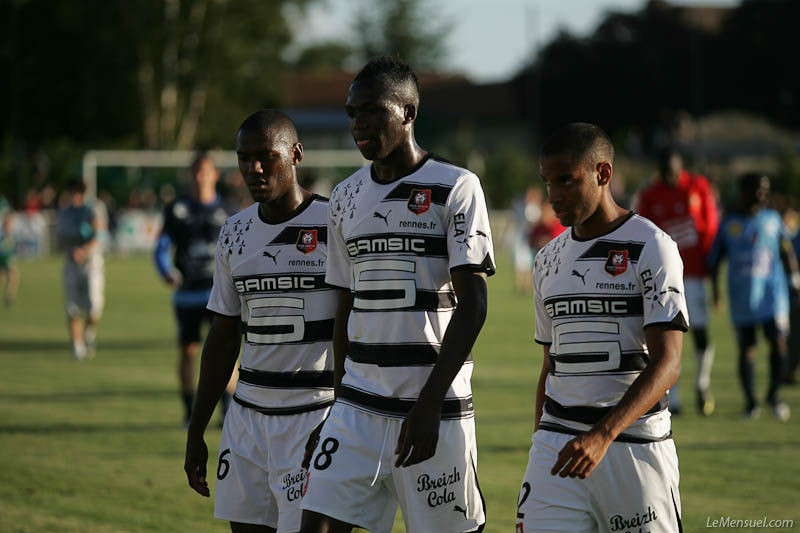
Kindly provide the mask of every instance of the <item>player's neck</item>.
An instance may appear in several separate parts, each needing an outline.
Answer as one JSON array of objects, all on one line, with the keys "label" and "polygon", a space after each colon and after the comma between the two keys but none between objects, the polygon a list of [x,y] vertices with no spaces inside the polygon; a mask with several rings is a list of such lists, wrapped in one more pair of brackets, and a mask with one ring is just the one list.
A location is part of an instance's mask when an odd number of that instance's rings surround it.
[{"label": "player's neck", "polygon": [[581,239],[591,239],[608,233],[614,230],[626,220],[630,213],[630,211],[620,206],[608,195],[600,204],[593,214],[581,223],[573,226],[574,235]]},{"label": "player's neck", "polygon": [[419,147],[412,136],[390,153],[386,158],[374,160],[372,164],[372,175],[376,182],[383,183],[390,183],[399,179],[416,171],[423,159],[427,156],[428,152]]},{"label": "player's neck", "polygon": [[309,191],[298,186],[296,186],[289,191],[284,195],[274,200],[260,203],[258,209],[260,218],[265,222],[271,224],[275,224],[283,222],[293,217],[301,206],[314,195]]},{"label": "player's neck", "polygon": [[213,202],[217,199],[217,194],[215,188],[208,188],[204,189],[200,188],[202,189],[198,189],[197,196],[199,202],[203,204],[209,204]]}]

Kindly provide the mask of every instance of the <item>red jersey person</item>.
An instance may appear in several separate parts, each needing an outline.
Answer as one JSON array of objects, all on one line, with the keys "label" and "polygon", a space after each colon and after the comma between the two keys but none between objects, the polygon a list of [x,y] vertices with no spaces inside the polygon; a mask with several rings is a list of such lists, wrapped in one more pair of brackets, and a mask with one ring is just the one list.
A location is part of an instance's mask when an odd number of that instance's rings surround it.
[{"label": "red jersey person", "polygon": [[[660,155],[658,179],[640,192],[636,208],[639,213],[652,221],[672,237],[677,244],[684,266],[684,276],[685,294],[691,322],[691,331],[695,347],[697,368],[695,384],[698,411],[704,415],[710,415],[715,408],[710,386],[710,377],[714,354],[713,344],[709,341],[707,332],[708,316],[704,278],[708,276],[706,261],[718,229],[719,219],[715,198],[710,184],[704,176],[686,171],[681,155],[675,149],[667,149]],[[676,414],[680,412],[681,403],[677,383],[670,390],[669,397],[672,411]]]}]

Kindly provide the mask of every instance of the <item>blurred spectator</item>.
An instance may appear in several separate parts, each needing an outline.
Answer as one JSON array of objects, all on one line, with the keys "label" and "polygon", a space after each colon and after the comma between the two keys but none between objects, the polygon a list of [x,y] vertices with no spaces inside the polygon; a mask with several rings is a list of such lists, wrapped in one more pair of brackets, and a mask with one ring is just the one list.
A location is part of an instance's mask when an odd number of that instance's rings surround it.
[{"label": "blurred spectator", "polygon": [[19,270],[15,263],[15,243],[12,236],[13,212],[9,203],[1,194],[0,197],[0,283],[4,283],[3,294],[5,307],[10,307],[15,302],[19,281]]},{"label": "blurred spectator", "polygon": [[95,351],[96,327],[101,316],[104,304],[104,263],[98,238],[99,220],[95,210],[84,201],[85,185],[80,179],[73,179],[67,185],[64,197],[70,202],[58,213],[57,232],[61,245],[65,253],[64,274],[64,291],[68,322],[74,357],[79,360],[93,357]]},{"label": "blurred spectator", "polygon": [[[658,179],[642,191],[634,208],[639,214],[649,219],[671,236],[677,245],[684,264],[684,279],[685,295],[690,318],[690,328],[695,346],[696,372],[695,379],[696,403],[699,413],[710,416],[715,407],[710,385],[714,355],[714,345],[708,338],[708,311],[705,282],[708,273],[706,261],[718,228],[718,215],[716,203],[710,184],[704,176],[688,172],[684,167],[681,155],[673,149],[667,149],[660,155]],[[681,403],[678,382],[669,390],[670,410],[675,414],[680,413]]]},{"label": "blurred spectator", "polygon": [[529,244],[528,236],[533,224],[537,222],[541,214],[542,194],[540,189],[533,187],[529,187],[524,195],[513,200],[511,206],[513,221],[513,230],[509,233],[515,272],[515,289],[521,293],[529,293],[532,289],[532,279],[533,253]]},{"label": "blurred spectator", "polygon": [[[790,415],[789,406],[780,400],[779,389],[784,379],[787,360],[787,337],[789,322],[789,286],[795,293],[800,287],[800,274],[794,252],[786,236],[780,215],[775,210],[764,208],[769,191],[769,178],[753,173],[742,177],[739,184],[740,200],[739,210],[727,215],[720,226],[709,260],[712,270],[712,284],[714,303],[718,305],[719,297],[717,278],[720,263],[727,255],[729,259],[728,278],[728,294],[731,318],[734,324],[739,348],[739,373],[746,401],[744,414],[746,418],[757,418],[761,412],[755,393],[755,363],[756,327],[760,326],[769,344],[770,352],[770,384],[766,399],[772,407],[774,416],[781,421],[787,421]],[[791,284],[787,283],[785,272],[789,272]]]}]

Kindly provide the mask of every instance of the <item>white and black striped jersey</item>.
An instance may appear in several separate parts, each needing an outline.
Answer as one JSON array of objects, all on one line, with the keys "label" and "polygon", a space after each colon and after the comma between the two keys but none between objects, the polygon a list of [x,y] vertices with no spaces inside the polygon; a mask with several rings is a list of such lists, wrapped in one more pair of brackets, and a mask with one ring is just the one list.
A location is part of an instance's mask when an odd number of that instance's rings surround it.
[{"label": "white and black striped jersey", "polygon": [[[403,417],[413,405],[437,359],[443,337],[457,303],[450,275],[451,270],[463,268],[493,274],[495,269],[488,213],[479,180],[473,173],[429,155],[414,172],[389,184],[381,184],[373,179],[370,166],[361,169],[334,188],[329,207],[329,258],[326,282],[353,293],[354,303],[348,326],[349,346],[342,385],[338,399],[360,409],[385,416]],[[442,413],[443,418],[463,418],[473,416],[471,385],[472,359],[470,354],[447,392]]]},{"label": "white and black striped jersey", "polygon": [[[587,240],[578,239],[572,231],[565,231],[538,252],[534,264],[535,314],[535,341],[550,346],[550,371],[546,381],[546,397],[540,428],[569,432],[587,430],[615,406],[649,362],[644,329],[657,324],[686,331],[688,318],[683,285],[683,265],[675,242],[649,220],[631,213],[626,221],[608,234]],[[619,440],[658,440],[670,436],[670,417],[665,396],[652,409],[626,429]]]},{"label": "white and black striped jersey", "polygon": [[239,378],[234,398],[240,404],[267,414],[293,414],[329,406],[333,401],[333,362],[332,341],[337,292],[325,283],[328,199],[314,195],[301,205],[291,219],[277,224],[266,223],[260,218],[257,203],[229,218],[221,230],[217,246],[214,281],[208,307],[213,312],[228,316],[241,316],[244,345],[240,357]]}]

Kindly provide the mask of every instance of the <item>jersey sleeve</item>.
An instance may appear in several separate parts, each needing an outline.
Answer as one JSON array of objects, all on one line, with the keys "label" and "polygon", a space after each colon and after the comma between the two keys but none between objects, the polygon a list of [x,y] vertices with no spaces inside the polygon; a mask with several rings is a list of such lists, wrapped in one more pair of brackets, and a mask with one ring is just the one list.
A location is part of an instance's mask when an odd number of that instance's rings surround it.
[{"label": "jersey sleeve", "polygon": [[666,233],[660,233],[648,240],[643,249],[638,262],[638,270],[643,302],[644,327],[660,325],[684,331],[688,330],[689,315],[686,303],[683,280],[683,264],[676,244]]},{"label": "jersey sleeve", "polygon": [[241,300],[235,286],[229,263],[229,249],[222,244],[222,234],[220,231],[220,238],[217,243],[215,258],[215,266],[213,280],[213,284],[207,307],[210,310],[219,314],[232,317],[241,315]]},{"label": "jersey sleeve", "polygon": [[483,191],[478,178],[473,174],[467,174],[459,178],[449,195],[446,203],[447,223],[447,246],[450,270],[463,268],[485,273],[492,276],[495,272],[495,266],[492,237],[488,213]]},{"label": "jersey sleeve", "polygon": [[326,283],[339,288],[347,290],[351,290],[351,265],[344,238],[341,232],[342,228],[342,222],[341,217],[337,220],[334,210],[335,201],[330,200],[328,210],[328,226],[327,233],[328,237],[327,250]]},{"label": "jersey sleeve", "polygon": [[175,202],[174,201],[166,205],[163,211],[163,220],[162,225],[161,234],[166,235],[174,240],[175,237],[174,232],[174,218],[173,214]]},{"label": "jersey sleeve", "polygon": [[541,279],[539,261],[535,259],[534,264],[533,284],[534,288],[535,333],[534,339],[537,344],[548,345],[552,344],[552,321],[545,308],[541,291]]}]

